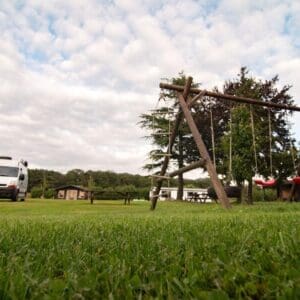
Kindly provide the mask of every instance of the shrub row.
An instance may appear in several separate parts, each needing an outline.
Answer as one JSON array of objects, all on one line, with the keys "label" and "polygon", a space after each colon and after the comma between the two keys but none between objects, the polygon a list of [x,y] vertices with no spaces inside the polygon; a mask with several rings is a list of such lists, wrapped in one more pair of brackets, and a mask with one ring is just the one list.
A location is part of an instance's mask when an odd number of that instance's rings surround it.
[{"label": "shrub row", "polygon": [[[133,199],[144,199],[149,200],[149,188],[136,188],[133,186],[129,185],[127,186],[121,186],[114,188],[93,188],[94,194],[94,199],[101,200],[118,200],[123,199],[129,195]],[[33,187],[31,190],[31,198],[43,198],[48,199],[55,198],[56,194],[55,189],[46,189],[43,196],[43,189],[38,187]]]}]

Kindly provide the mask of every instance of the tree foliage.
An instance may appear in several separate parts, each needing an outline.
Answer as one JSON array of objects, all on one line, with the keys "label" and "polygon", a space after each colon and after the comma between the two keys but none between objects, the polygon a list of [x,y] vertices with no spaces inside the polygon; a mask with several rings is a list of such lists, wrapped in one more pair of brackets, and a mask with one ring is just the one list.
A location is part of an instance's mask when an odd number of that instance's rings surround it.
[{"label": "tree foliage", "polygon": [[[231,102],[227,104],[227,113],[229,117],[231,112],[231,119],[228,117],[224,133],[220,140],[219,170],[224,174],[228,173],[230,162],[229,145],[232,138],[232,175],[238,184],[242,184],[246,179],[249,185],[248,192],[248,201],[252,203],[252,179],[256,174],[260,174],[266,178],[271,177],[275,177],[279,182],[284,178],[293,174],[297,156],[296,153],[295,140],[291,137],[287,120],[287,114],[291,113],[272,108],[264,108],[266,107]],[[290,86],[285,86],[279,91],[276,86],[279,79],[277,75],[270,80],[263,81],[249,76],[247,68],[242,68],[237,79],[226,82],[223,88],[223,93],[251,98],[261,101],[289,105],[293,104],[292,98],[288,93]],[[253,124],[251,121],[251,116],[253,119]]]},{"label": "tree foliage", "polygon": [[[287,114],[292,114],[282,110],[257,106],[252,106],[253,117],[254,121],[254,131],[255,143],[253,143],[253,131],[251,127],[250,105],[243,104],[231,103],[229,108],[232,112],[232,158],[233,170],[238,181],[252,178],[256,172],[266,177],[272,176],[279,178],[290,176],[294,171],[294,165],[297,161],[293,162],[294,155],[290,151],[296,152],[295,140],[291,136],[287,120]],[[285,86],[278,90],[277,86],[279,79],[278,75],[271,79],[263,81],[249,76],[249,72],[246,68],[242,68],[237,79],[226,82],[223,88],[223,92],[227,94],[252,98],[261,101],[289,105],[293,104],[292,98],[288,93],[290,86]],[[223,157],[223,168],[227,169],[226,156],[228,160],[228,148]],[[225,132],[229,136],[229,124]],[[255,159],[257,159],[257,169],[256,171]],[[271,125],[271,135],[268,133]],[[256,158],[255,156],[254,146],[256,151]]]},{"label": "tree foliage", "polygon": [[[151,141],[153,148],[148,155],[151,162],[145,165],[144,168],[153,173],[158,173],[162,165],[164,158],[163,154],[168,152],[169,140],[169,136],[175,123],[175,117],[179,110],[179,105],[177,99],[177,94],[173,91],[167,90],[163,90],[160,99],[163,103],[160,107],[149,113],[142,114],[140,123],[141,127],[149,131],[149,135],[145,137]],[[174,160],[177,168],[181,168],[190,161],[189,151],[195,147],[191,147],[190,144],[194,143],[187,126],[187,125],[184,119],[180,124],[171,154],[171,159]],[[187,78],[182,71],[178,76],[165,80],[169,83],[177,85],[185,85]],[[178,188],[177,199],[182,199],[184,183],[183,174],[178,175]],[[193,87],[197,87],[200,85],[196,83],[191,86]],[[167,105],[171,100],[171,104]]]},{"label": "tree foliage", "polygon": [[[122,173],[117,173],[110,171],[86,171],[79,169],[70,170],[65,174],[50,170],[30,169],[29,172],[29,191],[31,192],[31,196],[35,198],[40,198],[44,194],[44,198],[51,198],[55,195],[54,190],[56,188],[65,185],[77,185],[89,188],[94,191],[95,199],[122,199],[122,194],[133,193],[135,198],[148,199],[150,187],[150,181],[149,177],[136,174]],[[186,184],[190,186],[197,187],[208,185],[206,178],[199,181],[191,180],[186,180]],[[177,180],[171,180],[171,186],[177,186]],[[42,185],[45,180],[47,182],[46,187]]]}]

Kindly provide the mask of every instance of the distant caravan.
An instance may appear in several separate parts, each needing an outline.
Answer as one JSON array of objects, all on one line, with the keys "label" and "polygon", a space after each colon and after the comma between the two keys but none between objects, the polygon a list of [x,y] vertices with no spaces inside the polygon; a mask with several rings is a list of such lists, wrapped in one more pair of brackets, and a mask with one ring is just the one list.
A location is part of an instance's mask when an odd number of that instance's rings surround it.
[{"label": "distant caravan", "polygon": [[10,157],[4,156],[0,156],[0,199],[10,199],[13,201],[19,200],[24,201],[26,197],[28,184],[28,165],[27,161],[21,160],[20,161],[14,160]]}]

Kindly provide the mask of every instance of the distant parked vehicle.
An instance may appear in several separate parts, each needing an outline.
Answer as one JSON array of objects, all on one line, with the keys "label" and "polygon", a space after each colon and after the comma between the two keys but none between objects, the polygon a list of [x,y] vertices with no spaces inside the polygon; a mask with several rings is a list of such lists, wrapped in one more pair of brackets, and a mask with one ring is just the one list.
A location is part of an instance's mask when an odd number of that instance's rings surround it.
[{"label": "distant parked vehicle", "polygon": [[0,198],[11,199],[12,201],[16,201],[19,199],[22,201],[24,201],[26,197],[28,184],[28,165],[27,161],[21,160],[20,161],[14,160],[10,157],[4,156],[0,156]]}]

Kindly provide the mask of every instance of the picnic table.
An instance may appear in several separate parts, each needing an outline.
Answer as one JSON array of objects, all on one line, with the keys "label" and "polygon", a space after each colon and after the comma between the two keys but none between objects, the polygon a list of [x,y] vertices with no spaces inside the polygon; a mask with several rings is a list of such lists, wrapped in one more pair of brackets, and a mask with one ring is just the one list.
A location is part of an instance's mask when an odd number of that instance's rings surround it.
[{"label": "picnic table", "polygon": [[203,192],[199,193],[200,192],[193,192],[188,196],[187,201],[201,203],[206,203],[206,200],[210,198],[209,197],[207,193]]}]

